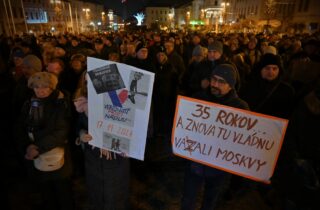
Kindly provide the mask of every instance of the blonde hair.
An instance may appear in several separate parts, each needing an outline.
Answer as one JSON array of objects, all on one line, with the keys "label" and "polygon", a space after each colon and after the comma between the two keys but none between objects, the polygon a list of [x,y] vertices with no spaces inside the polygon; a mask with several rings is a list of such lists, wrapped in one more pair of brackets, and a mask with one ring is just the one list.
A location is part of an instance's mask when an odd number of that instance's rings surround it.
[{"label": "blonde hair", "polygon": [[86,99],[88,94],[87,91],[87,71],[84,71],[81,75],[79,79],[77,88],[74,94],[74,97],[72,98],[76,99],[82,96],[86,97]]}]

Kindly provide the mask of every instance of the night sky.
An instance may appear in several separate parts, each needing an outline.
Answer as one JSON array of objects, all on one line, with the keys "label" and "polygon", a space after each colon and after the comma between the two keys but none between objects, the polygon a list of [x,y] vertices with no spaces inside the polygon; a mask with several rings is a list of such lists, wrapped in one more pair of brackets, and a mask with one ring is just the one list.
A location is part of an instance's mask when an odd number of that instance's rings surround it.
[{"label": "night sky", "polygon": [[125,3],[122,3],[123,0],[95,0],[96,2],[103,3],[106,9],[112,9],[115,13],[116,14],[123,17],[123,18],[127,18],[135,14],[140,11],[146,6],[152,4],[152,5],[159,4],[163,4],[172,5],[172,6],[176,3],[180,3],[189,1],[187,0],[125,0]]}]

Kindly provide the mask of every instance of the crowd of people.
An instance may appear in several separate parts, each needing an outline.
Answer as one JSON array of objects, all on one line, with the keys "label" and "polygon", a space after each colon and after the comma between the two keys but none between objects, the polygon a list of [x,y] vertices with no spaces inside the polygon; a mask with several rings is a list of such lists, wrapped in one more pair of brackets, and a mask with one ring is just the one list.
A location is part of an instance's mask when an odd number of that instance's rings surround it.
[{"label": "crowd of people", "polygon": [[[72,198],[72,179],[84,171],[91,210],[113,210],[130,208],[130,173],[139,173],[139,166],[144,165],[124,156],[88,145],[92,137],[88,132],[87,63],[87,57],[91,57],[123,63],[154,73],[155,77],[148,130],[146,153],[150,142],[158,142],[163,146],[159,148],[161,154],[172,155],[170,141],[177,95],[182,95],[248,110],[289,120],[289,124],[271,185],[258,184],[191,161],[187,163],[181,203],[181,210],[195,209],[197,193],[203,183],[205,191],[201,209],[214,209],[217,200],[221,193],[238,193],[245,189],[252,188],[258,189],[262,193],[276,192],[277,196],[283,200],[283,208],[311,209],[313,196],[319,194],[320,166],[320,143],[317,139],[317,130],[320,124],[320,33],[292,35],[266,34],[250,34],[234,33],[230,34],[174,33],[144,31],[144,32],[122,32],[82,34],[43,34],[36,36],[31,34],[17,35],[11,37],[1,36],[0,76],[1,110],[0,126],[3,142],[2,151],[11,146],[16,153],[19,166],[31,182],[38,182],[43,198],[43,209],[56,209],[73,210],[75,202]],[[44,164],[41,159],[51,159]]]}]

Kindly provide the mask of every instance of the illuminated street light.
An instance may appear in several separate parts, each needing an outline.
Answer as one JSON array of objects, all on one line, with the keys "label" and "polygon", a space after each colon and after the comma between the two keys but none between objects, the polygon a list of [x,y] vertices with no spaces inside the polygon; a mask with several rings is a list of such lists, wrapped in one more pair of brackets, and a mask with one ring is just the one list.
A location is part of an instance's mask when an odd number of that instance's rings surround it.
[{"label": "illuminated street light", "polygon": [[109,24],[109,28],[112,29],[113,29],[114,25],[114,15],[113,10],[109,10],[108,12]]},{"label": "illuminated street light", "polygon": [[89,18],[89,14],[90,10],[89,8],[83,8],[82,11],[85,12],[85,15],[87,19]]},{"label": "illuminated street light", "polygon": [[174,23],[173,18],[174,20],[174,13],[170,12],[168,15],[169,22],[170,24],[169,23],[170,27],[170,31],[173,27],[174,29]]},{"label": "illuminated street light", "polygon": [[186,14],[186,26],[187,28],[190,23],[190,11],[187,11]]}]

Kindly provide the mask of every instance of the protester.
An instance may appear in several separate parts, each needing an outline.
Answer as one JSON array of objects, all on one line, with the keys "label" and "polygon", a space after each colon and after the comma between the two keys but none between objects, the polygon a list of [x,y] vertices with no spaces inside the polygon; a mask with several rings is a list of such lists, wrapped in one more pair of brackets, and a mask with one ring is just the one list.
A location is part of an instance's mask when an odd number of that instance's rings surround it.
[{"label": "protester", "polygon": [[88,132],[88,108],[86,80],[86,75],[85,72],[82,76],[80,86],[75,95],[74,104],[79,114],[78,119],[78,133],[79,137],[77,144],[82,145],[84,151],[85,167],[85,175],[87,191],[90,209],[92,210],[113,209],[122,210],[129,209],[130,164],[129,159],[118,154],[91,146],[88,142],[92,140],[92,136]]},{"label": "protester", "polygon": [[166,41],[164,45],[165,47],[167,56],[169,61],[174,67],[177,70],[179,78],[179,86],[181,86],[182,80],[183,77],[186,72],[186,67],[183,59],[181,55],[180,55],[175,51],[174,46],[175,46],[173,42],[169,41]]},{"label": "protester", "polygon": [[[157,62],[156,67],[154,88],[153,95],[154,127],[154,136],[158,138],[155,139],[159,145],[164,146],[165,153],[171,153],[170,139],[176,100],[178,87],[178,73],[171,63],[169,63],[167,55],[165,53],[165,48],[162,46],[158,48],[157,57]],[[158,152],[164,152],[163,150]],[[158,149],[161,150],[161,148]]]},{"label": "protester", "polygon": [[13,99],[13,111],[14,119],[19,114],[24,103],[28,98],[30,98],[33,93],[31,89],[27,85],[29,77],[33,75],[35,73],[42,71],[42,65],[41,61],[37,56],[33,55],[28,55],[24,57],[22,67],[22,71],[23,75],[21,76],[17,82],[14,92]]},{"label": "protester", "polygon": [[283,73],[282,64],[279,56],[271,54],[266,54],[261,57],[261,60],[258,64],[257,70],[255,75],[252,75],[252,77],[245,87],[244,86],[240,92],[240,96],[247,101],[249,105],[251,110],[261,113],[274,116],[289,119],[293,106],[294,93],[294,89],[287,83],[283,81]]},{"label": "protester", "polygon": [[[184,182],[183,195],[181,209],[184,210],[191,210],[196,209],[196,204],[197,196],[202,185],[204,184],[204,192],[203,199],[201,203],[201,210],[211,210],[215,208],[217,199],[227,183],[231,175],[226,172],[213,168],[194,162],[190,162],[186,170]],[[194,95],[195,98],[212,102],[224,105],[248,110],[249,108],[246,102],[238,97],[235,90],[236,78],[236,69],[231,64],[220,64],[215,67],[212,72],[209,88]]]},{"label": "protester", "polygon": [[16,81],[17,81],[23,76],[22,67],[23,63],[23,59],[25,55],[21,49],[17,47],[12,52],[12,57],[14,66],[11,71]]},{"label": "protester", "polygon": [[47,72],[38,72],[31,76],[28,81],[28,87],[34,90],[34,94],[31,98],[27,100],[23,107],[15,128],[16,135],[21,151],[25,152],[25,158],[30,178],[40,185],[43,204],[43,209],[50,210],[50,209],[71,210],[74,208],[73,204],[72,189],[70,177],[72,170],[71,161],[67,147],[70,117],[68,101],[60,90],[56,89],[58,81],[56,76]]},{"label": "protester", "polygon": [[283,147],[282,148],[276,170],[275,184],[278,194],[281,199],[281,204],[285,207],[285,201],[288,202],[297,209],[319,209],[319,203],[318,201],[320,185],[319,186],[320,176],[320,143],[316,137],[317,135],[320,122],[320,81],[318,77],[317,84],[299,101],[290,119]]},{"label": "protester", "polygon": [[129,57],[127,61],[126,60],[126,64],[131,65],[144,70],[151,72],[155,72],[155,68],[154,64],[148,55],[148,49],[145,43],[141,42],[135,47],[136,57]]}]

